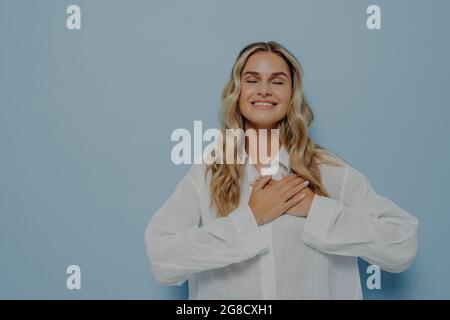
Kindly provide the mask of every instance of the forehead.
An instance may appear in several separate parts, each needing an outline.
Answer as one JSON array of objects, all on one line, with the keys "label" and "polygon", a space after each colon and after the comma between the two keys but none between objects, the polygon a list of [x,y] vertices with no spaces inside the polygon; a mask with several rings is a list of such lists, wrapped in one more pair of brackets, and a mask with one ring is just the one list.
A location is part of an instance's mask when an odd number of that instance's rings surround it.
[{"label": "forehead", "polygon": [[276,72],[283,72],[289,75],[289,68],[287,63],[281,57],[276,54],[269,52],[259,52],[249,57],[242,71],[242,74],[247,71],[254,71],[259,73],[263,75],[269,75]]}]

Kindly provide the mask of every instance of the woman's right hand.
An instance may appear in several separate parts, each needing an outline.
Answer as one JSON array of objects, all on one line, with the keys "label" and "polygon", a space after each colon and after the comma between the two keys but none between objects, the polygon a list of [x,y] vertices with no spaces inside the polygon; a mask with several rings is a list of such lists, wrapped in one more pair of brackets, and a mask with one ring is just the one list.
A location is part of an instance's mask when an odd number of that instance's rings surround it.
[{"label": "woman's right hand", "polygon": [[308,186],[304,184],[304,179],[296,174],[292,174],[279,181],[284,183],[278,183],[269,188],[265,188],[267,184],[271,181],[272,175],[262,177],[254,184],[252,192],[249,199],[248,204],[253,213],[258,225],[261,225],[269,222],[277,218],[303,200],[304,195],[301,191]]}]

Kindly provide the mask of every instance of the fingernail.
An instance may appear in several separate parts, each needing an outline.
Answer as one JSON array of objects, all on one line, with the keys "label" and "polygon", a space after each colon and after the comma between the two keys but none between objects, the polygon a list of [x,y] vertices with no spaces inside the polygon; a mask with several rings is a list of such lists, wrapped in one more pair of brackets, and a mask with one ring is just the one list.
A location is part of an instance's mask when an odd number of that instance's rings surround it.
[{"label": "fingernail", "polygon": [[309,183],[309,181],[306,181],[303,183],[306,187]]},{"label": "fingernail", "polygon": [[304,193],[299,197],[302,198],[306,197],[306,194]]}]

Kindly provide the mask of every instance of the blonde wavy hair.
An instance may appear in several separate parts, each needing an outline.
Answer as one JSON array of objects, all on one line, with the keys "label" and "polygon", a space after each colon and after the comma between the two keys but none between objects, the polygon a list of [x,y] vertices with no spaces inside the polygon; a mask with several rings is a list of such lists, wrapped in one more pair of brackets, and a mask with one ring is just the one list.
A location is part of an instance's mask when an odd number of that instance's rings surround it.
[{"label": "blonde wavy hair", "polygon": [[[331,157],[332,153],[312,141],[308,135],[308,128],[313,120],[313,113],[303,93],[302,79],[303,71],[299,62],[288,50],[276,42],[259,42],[251,43],[241,50],[233,66],[229,80],[222,91],[220,120],[222,136],[226,136],[226,129],[244,129],[244,119],[240,112],[238,102],[240,94],[240,87],[241,73],[250,56],[259,52],[270,52],[278,55],[288,64],[292,81],[292,94],[287,113],[285,117],[279,121],[278,126],[280,137],[280,141],[289,153],[289,165],[291,170],[310,182],[309,187],[317,195],[329,196],[321,180],[321,175],[318,166],[321,162],[335,166],[340,164]],[[239,205],[241,193],[241,184],[244,173],[244,164],[237,163],[231,164],[214,161],[206,168],[205,177],[211,170],[211,180],[210,184],[211,194],[211,206],[215,207],[219,217],[225,217]],[[238,154],[239,141],[234,147],[234,155]],[[226,138],[221,151],[226,153]]]}]

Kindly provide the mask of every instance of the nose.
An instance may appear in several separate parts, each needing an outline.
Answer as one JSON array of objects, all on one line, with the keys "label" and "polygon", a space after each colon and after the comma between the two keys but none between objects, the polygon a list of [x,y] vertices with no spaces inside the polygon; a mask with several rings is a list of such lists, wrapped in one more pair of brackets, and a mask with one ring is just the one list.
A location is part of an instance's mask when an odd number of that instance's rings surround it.
[{"label": "nose", "polygon": [[267,95],[271,95],[271,92],[270,87],[266,82],[262,81],[261,80],[258,90],[258,95],[264,96]]}]

